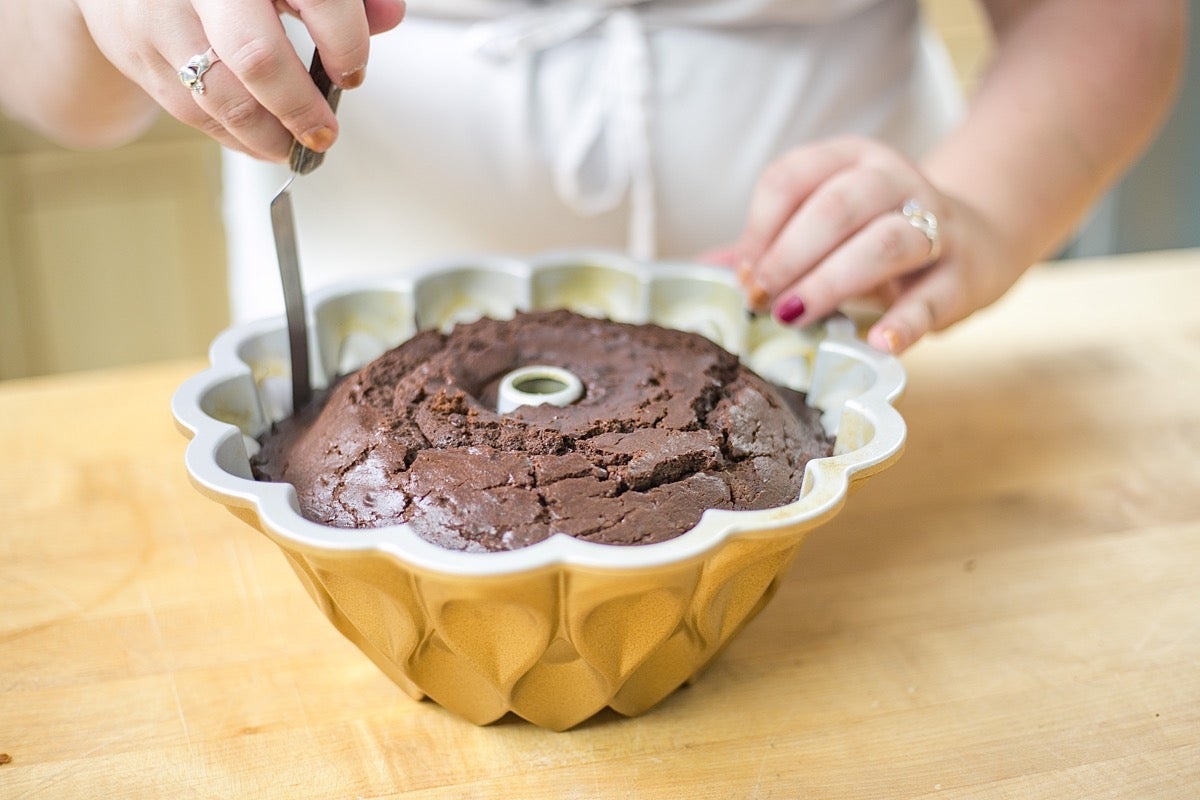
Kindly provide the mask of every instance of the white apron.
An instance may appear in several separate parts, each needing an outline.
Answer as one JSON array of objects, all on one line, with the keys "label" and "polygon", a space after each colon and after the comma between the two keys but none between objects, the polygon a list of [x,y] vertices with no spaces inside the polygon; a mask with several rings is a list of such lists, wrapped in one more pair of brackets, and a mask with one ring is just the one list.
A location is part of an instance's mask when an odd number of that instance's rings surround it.
[{"label": "white apron", "polygon": [[[341,279],[395,273],[414,263],[480,252],[527,253],[566,247],[623,248],[641,257],[686,257],[733,241],[740,231],[753,186],[765,164],[795,144],[850,132],[878,138],[916,158],[960,116],[961,102],[946,52],[919,19],[917,0],[623,0],[536,3],[513,0],[409,0],[407,18],[396,30],[373,39],[365,86],[343,94],[339,110],[340,138],[320,169],[293,185],[303,280],[308,291]],[[233,319],[237,321],[283,312],[268,210],[269,201],[285,180],[286,169],[227,152],[224,162],[224,199]]]}]

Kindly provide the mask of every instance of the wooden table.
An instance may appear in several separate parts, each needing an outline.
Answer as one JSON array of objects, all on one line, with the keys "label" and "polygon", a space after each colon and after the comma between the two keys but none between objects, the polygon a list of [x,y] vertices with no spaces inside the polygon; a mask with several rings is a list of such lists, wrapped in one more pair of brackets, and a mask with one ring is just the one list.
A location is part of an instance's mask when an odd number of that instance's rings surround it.
[{"label": "wooden table", "polygon": [[911,427],[907,452],[897,465],[868,483],[832,523],[812,534],[777,597],[701,680],[634,721],[604,714],[570,733],[554,734],[515,720],[481,729],[403,695],[322,618],[272,544],[190,488],[167,400],[197,361],[0,384],[0,798],[442,798],[1195,798],[1200,791],[1200,251],[1181,251],[1035,269],[1003,302],[905,356],[911,385],[900,406]]}]

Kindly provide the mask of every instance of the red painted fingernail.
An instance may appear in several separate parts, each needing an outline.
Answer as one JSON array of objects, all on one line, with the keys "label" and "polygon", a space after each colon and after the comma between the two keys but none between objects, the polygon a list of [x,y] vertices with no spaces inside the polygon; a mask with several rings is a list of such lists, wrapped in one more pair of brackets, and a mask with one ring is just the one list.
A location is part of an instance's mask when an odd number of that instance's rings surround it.
[{"label": "red painted fingernail", "polygon": [[793,322],[801,316],[805,310],[805,304],[801,298],[793,295],[786,298],[777,306],[775,316],[780,322],[787,323]]}]

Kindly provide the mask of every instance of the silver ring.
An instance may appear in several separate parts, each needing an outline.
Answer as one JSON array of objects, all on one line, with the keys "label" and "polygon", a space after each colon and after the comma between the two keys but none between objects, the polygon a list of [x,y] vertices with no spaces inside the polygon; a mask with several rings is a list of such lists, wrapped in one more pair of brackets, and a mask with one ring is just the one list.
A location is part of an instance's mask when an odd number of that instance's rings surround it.
[{"label": "silver ring", "polygon": [[899,211],[912,226],[923,233],[928,241],[930,248],[927,257],[927,263],[931,263],[937,260],[941,252],[941,243],[937,217],[933,212],[923,208],[916,198],[909,198]]},{"label": "silver ring", "polygon": [[183,85],[189,89],[197,96],[203,95],[207,89],[203,80],[204,74],[216,63],[221,60],[210,45],[206,51],[190,58],[183,66],[178,69],[178,75]]}]

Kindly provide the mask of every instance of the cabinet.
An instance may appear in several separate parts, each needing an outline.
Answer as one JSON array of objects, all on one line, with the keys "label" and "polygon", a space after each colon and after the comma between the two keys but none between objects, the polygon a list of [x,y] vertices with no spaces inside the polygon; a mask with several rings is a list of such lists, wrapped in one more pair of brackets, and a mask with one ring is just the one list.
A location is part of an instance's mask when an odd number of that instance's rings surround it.
[{"label": "cabinet", "polygon": [[102,152],[73,152],[48,144],[11,123],[0,120],[0,379],[202,354],[228,318],[223,234],[219,205],[219,148],[176,122],[166,119],[139,141],[118,149]]}]

